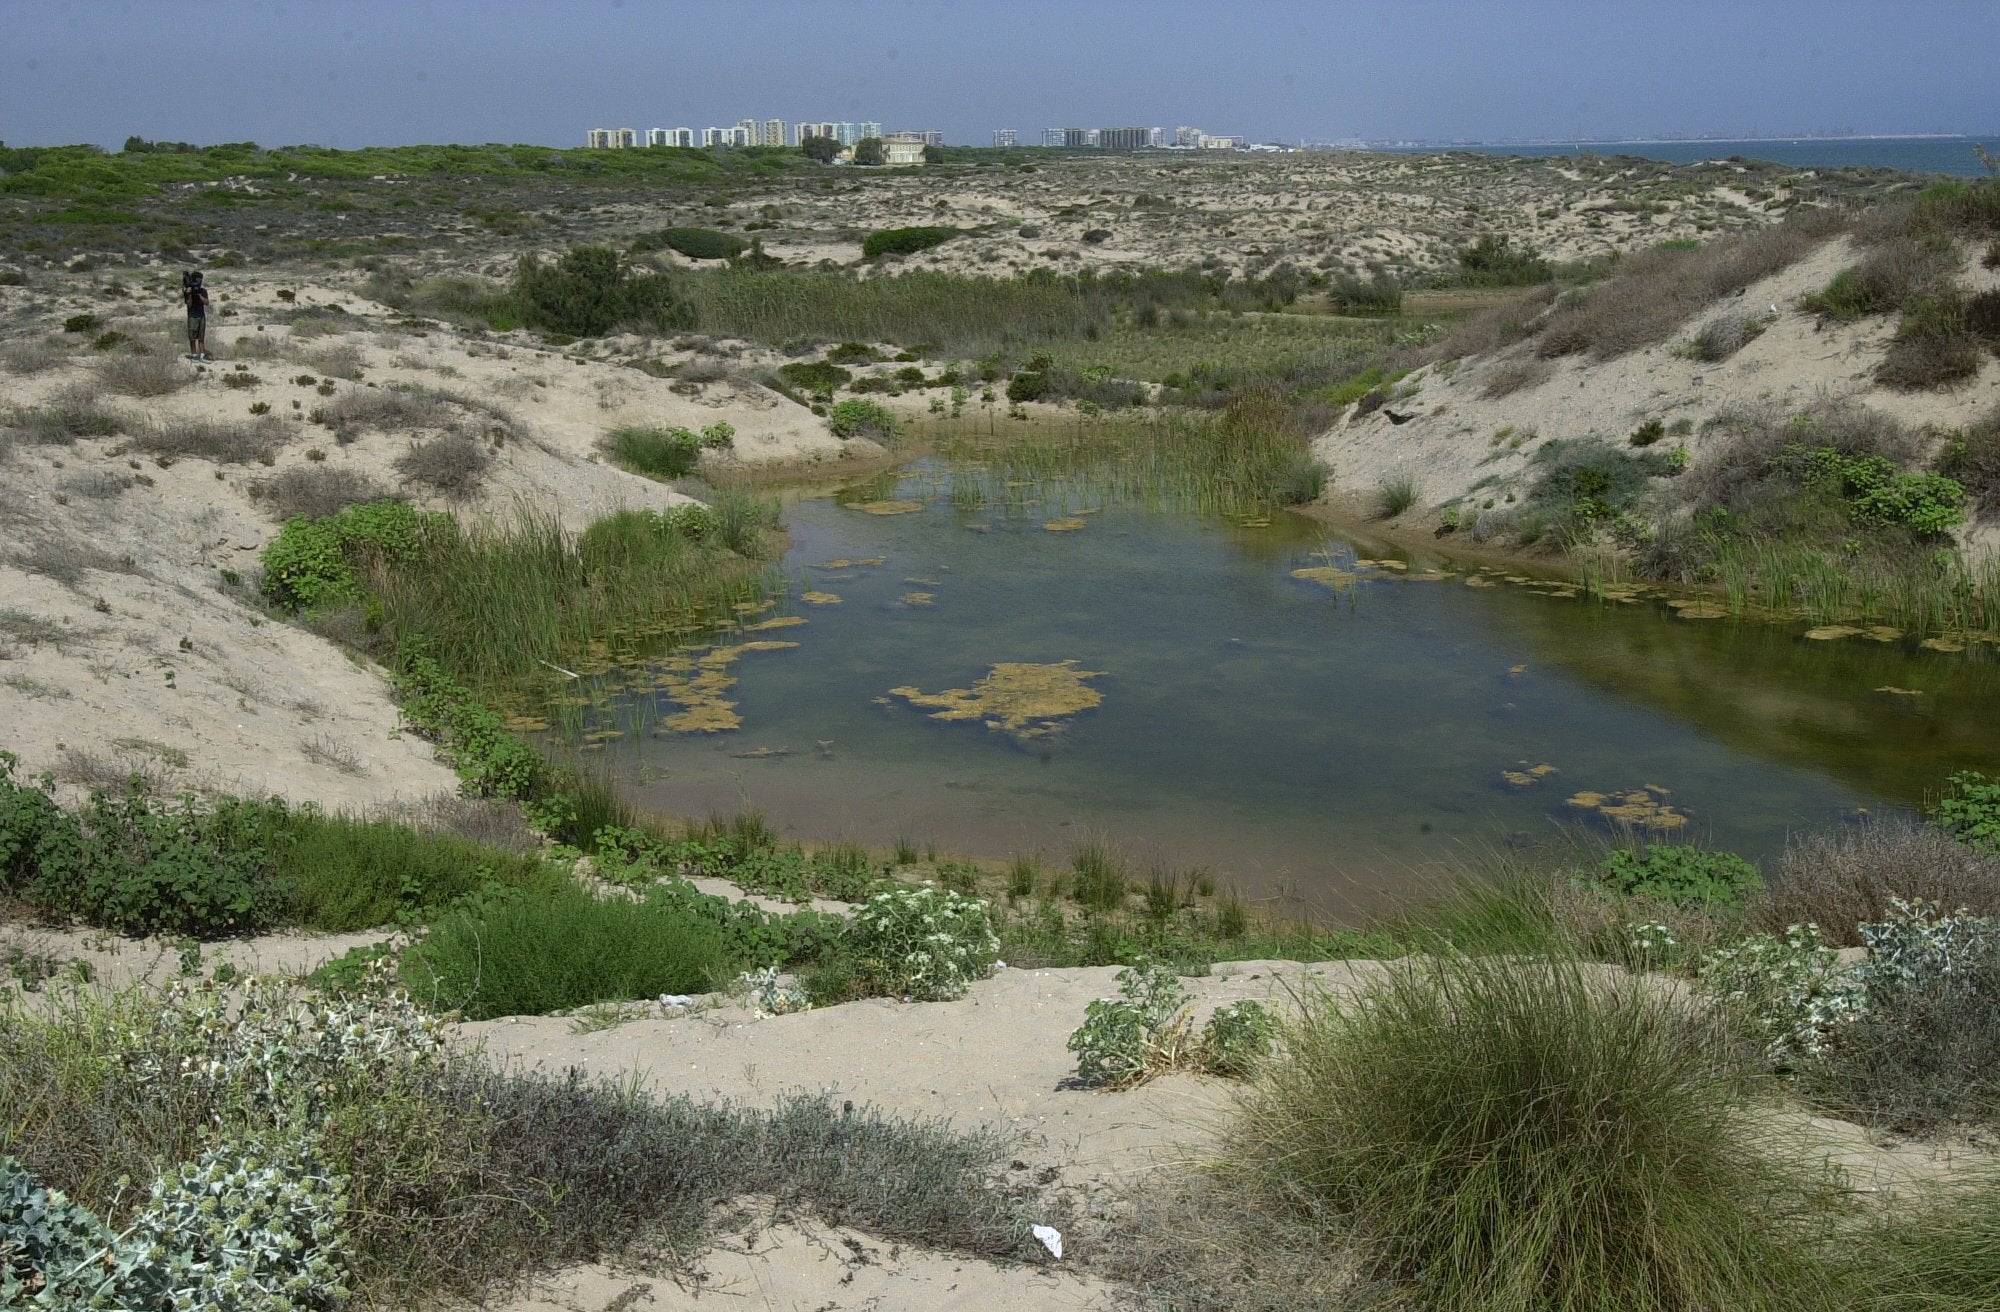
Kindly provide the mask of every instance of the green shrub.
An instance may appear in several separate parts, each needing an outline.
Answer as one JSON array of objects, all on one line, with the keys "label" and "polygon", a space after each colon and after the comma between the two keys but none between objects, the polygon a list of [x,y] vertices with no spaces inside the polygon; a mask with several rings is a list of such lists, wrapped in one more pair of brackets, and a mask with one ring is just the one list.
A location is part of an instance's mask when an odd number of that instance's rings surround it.
[{"label": "green shrub", "polygon": [[1095,1000],[1087,1006],[1084,1024],[1070,1034],[1066,1047],[1077,1054],[1079,1081],[1115,1089],[1132,1087],[1165,1072],[1184,1068],[1237,1078],[1246,1077],[1268,1056],[1276,1028],[1262,1005],[1249,1000],[1217,1008],[1197,1038],[1191,1034],[1190,998],[1171,967],[1161,963],[1142,960],[1116,975],[1120,998]]},{"label": "green shrub", "polygon": [[1760,934],[1707,952],[1699,964],[1698,988],[1719,1002],[1763,1041],[1765,1060],[1780,1068],[1795,1067],[1824,1055],[1833,1033],[1858,1015],[1867,1003],[1861,984],[1843,969],[1816,925],[1791,925],[1781,934]]},{"label": "green shrub", "polygon": [[489,892],[438,919],[404,957],[403,974],[417,997],[433,997],[475,1019],[547,1013],[595,1003],[710,991],[728,977],[730,964],[720,938],[713,929],[666,898],[599,897],[573,883],[544,888]]},{"label": "green shrub", "polygon": [[1555,273],[1547,260],[1532,251],[1514,247],[1509,236],[1502,234],[1485,234],[1471,246],[1461,250],[1458,257],[1461,282],[1473,286],[1526,286],[1550,281]]},{"label": "green shrub", "polygon": [[748,248],[748,242],[734,234],[698,227],[670,227],[639,235],[632,243],[630,249],[632,253],[639,254],[662,249],[671,249],[688,258],[710,260],[735,258]]},{"label": "green shrub", "polygon": [[1007,401],[1015,403],[1022,403],[1047,399],[1051,389],[1050,378],[1048,371],[1022,371],[1012,375],[1006,390]]},{"label": "green shrub", "polygon": [[1403,302],[1403,287],[1393,275],[1378,272],[1366,281],[1351,275],[1341,275],[1329,285],[1328,299],[1336,311],[1348,314],[1371,314],[1392,315],[1401,313]]},{"label": "green shrub", "polygon": [[867,436],[879,441],[893,440],[899,432],[899,425],[893,413],[879,403],[862,398],[849,398],[832,405],[827,417],[830,430],[838,437],[845,439],[857,436]]},{"label": "green shrub", "polygon": [[962,234],[960,229],[944,226],[917,226],[879,230],[868,234],[863,243],[863,258],[874,259],[891,255],[907,255],[936,247]]},{"label": "green shrub", "polygon": [[685,476],[695,467],[702,449],[701,438],[686,427],[626,425],[612,429],[603,441],[615,461],[628,470],[657,479],[671,479]]},{"label": "green shrub", "polygon": [[693,311],[679,293],[674,279],[666,274],[633,272],[622,265],[615,250],[600,246],[573,247],[552,265],[545,265],[534,255],[523,256],[515,272],[513,291],[524,322],[550,332],[583,337],[600,336],[621,326],[664,331],[693,327]]},{"label": "green shrub", "polygon": [[1653,844],[1640,851],[1616,850],[1606,855],[1596,875],[1599,885],[1622,896],[1650,898],[1677,906],[1706,905],[1722,908],[1739,908],[1746,898],[1763,888],[1763,880],[1755,867],[1735,854],[1682,845]]},{"label": "green shrub", "polygon": [[1557,439],[1544,443],[1531,457],[1531,464],[1540,471],[1526,498],[1528,504],[1571,524],[1586,524],[1613,519],[1635,507],[1651,479],[1675,472],[1670,457],[1648,449],[1635,453],[1618,449],[1602,441]]},{"label": "green shrub", "polygon": [[27,901],[47,912],[131,936],[170,935],[209,938],[251,933],[276,922],[288,898],[264,850],[238,845],[228,809],[201,811],[190,797],[172,805],[156,804],[136,786],[117,796],[97,791],[70,823],[45,826],[34,854],[34,873],[26,891]]},{"label": "green shrub", "polygon": [[1979,771],[1961,771],[1949,776],[1947,792],[1931,810],[1932,816],[1962,842],[2000,854],[2000,779],[1990,779]]},{"label": "green shrub", "polygon": [[1864,524],[1898,526],[1920,536],[1939,536],[1950,532],[1962,523],[1965,491],[1954,479],[1938,474],[1901,474],[1887,457],[1875,454],[1849,455],[1835,448],[1789,444],[1779,461],[1797,481],[1845,499],[1855,519]]},{"label": "green shrub", "polygon": [[403,564],[415,559],[427,535],[453,530],[450,515],[420,512],[405,502],[386,500],[353,505],[332,516],[316,519],[297,517],[289,519],[261,555],[263,594],[283,609],[311,611],[353,600],[358,593],[362,569],[377,564]]},{"label": "green shrub", "polygon": [[986,902],[926,884],[889,889],[876,894],[854,912],[843,940],[856,963],[859,976],[877,993],[923,1000],[947,1000],[963,996],[973,981],[985,978],[998,957],[998,942]]},{"label": "green shrub", "polygon": [[1628,444],[1637,447],[1647,447],[1662,439],[1666,433],[1664,422],[1656,418],[1640,425],[1628,438]]},{"label": "green shrub", "polygon": [[1747,1087],[1726,1028],[1651,983],[1564,960],[1435,955],[1391,963],[1348,998],[1311,996],[1256,1080],[1224,1142],[1223,1168],[1239,1199],[1313,1217],[1359,1247],[1368,1272],[1424,1306],[1516,1312],[1684,1312],[1689,1308],[1803,1309],[1823,1307],[1830,1292],[1803,1232],[1834,1192],[1816,1169],[1787,1165],[1765,1120],[1742,1101]]},{"label": "green shrub", "polygon": [[853,380],[851,371],[829,361],[794,361],[779,367],[779,374],[789,382],[811,393],[828,396]]},{"label": "green shrub", "polygon": [[74,825],[53,798],[53,779],[44,775],[37,786],[24,785],[14,779],[19,757],[0,749],[0,890],[17,896],[25,892],[37,868],[38,853],[57,831]]}]

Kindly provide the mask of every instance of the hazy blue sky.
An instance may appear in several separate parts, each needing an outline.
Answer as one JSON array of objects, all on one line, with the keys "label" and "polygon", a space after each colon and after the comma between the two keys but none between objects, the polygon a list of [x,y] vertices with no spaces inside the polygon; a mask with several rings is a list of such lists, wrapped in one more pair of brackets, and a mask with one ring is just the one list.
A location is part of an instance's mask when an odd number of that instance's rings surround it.
[{"label": "hazy blue sky", "polygon": [[986,0],[262,0],[0,0],[0,140],[19,145],[146,138],[326,145],[508,141],[578,144],[590,126],[706,126],[748,117],[880,120],[888,129],[940,127],[952,142],[986,143],[995,127],[1017,127],[1031,143],[1042,126],[1189,125],[1262,139],[1561,136],[1723,130],[1992,131],[2000,126],[2000,0]]}]

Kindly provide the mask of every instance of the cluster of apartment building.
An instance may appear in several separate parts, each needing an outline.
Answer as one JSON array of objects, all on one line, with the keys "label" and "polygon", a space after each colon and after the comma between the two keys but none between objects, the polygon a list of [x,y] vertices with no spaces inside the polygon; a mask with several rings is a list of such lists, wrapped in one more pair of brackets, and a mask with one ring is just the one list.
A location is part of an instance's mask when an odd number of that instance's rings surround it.
[{"label": "cluster of apartment building", "polygon": [[[1118,149],[1161,148],[1204,149],[1238,149],[1245,145],[1244,137],[1212,135],[1190,126],[1179,126],[1170,134],[1163,127],[1043,128],[1040,145],[1045,147]],[[994,147],[1012,147],[1021,145],[1019,130],[1001,129],[993,132]]]},{"label": "cluster of apartment building", "polygon": [[[789,124],[777,118],[759,120],[747,118],[727,127],[683,128],[652,128],[644,131],[644,146],[710,147],[715,146],[801,146],[810,137],[832,138],[845,148],[865,139],[913,138],[919,146],[944,144],[941,130],[885,134],[879,122],[802,121]],[[588,131],[587,145],[593,149],[637,148],[641,143],[639,131],[628,128],[599,128]]]}]

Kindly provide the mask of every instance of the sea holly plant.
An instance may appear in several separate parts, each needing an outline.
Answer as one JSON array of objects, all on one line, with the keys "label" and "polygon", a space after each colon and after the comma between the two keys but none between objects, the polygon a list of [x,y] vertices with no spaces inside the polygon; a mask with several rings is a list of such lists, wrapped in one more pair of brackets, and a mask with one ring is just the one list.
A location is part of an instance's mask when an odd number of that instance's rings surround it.
[{"label": "sea holly plant", "polygon": [[860,964],[860,973],[882,992],[921,1001],[948,1000],[963,996],[973,981],[988,976],[998,959],[999,941],[994,932],[989,905],[983,900],[926,884],[880,891],[855,910],[845,934]]},{"label": "sea holly plant", "polygon": [[1790,925],[1782,937],[1763,933],[1705,954],[1699,967],[1698,986],[1702,992],[1739,1011],[1765,1042],[1765,1056],[1774,1066],[1789,1066],[1823,1055],[1838,1028],[1862,1014],[1868,998],[1863,982],[1841,967],[1835,950],[1826,943],[1817,924]]},{"label": "sea holly plant", "polygon": [[116,1234],[88,1209],[45,1187],[13,1157],[0,1158],[0,1306],[162,1312],[192,1307],[230,1312],[314,1312],[339,1306],[348,1294],[341,1277],[346,1183],[322,1170],[302,1146],[267,1155],[224,1146],[155,1180],[127,1229]]},{"label": "sea holly plant", "polygon": [[1192,1030],[1192,1000],[1171,968],[1159,962],[1142,962],[1118,973],[1119,998],[1095,1000],[1088,1005],[1084,1023],[1068,1037],[1068,1049],[1078,1054],[1078,1077],[1082,1082],[1116,1089],[1132,1087],[1166,1071],[1186,1068],[1242,1079],[1270,1052],[1276,1026],[1262,1004],[1248,1000],[1218,1008],[1197,1037]]}]

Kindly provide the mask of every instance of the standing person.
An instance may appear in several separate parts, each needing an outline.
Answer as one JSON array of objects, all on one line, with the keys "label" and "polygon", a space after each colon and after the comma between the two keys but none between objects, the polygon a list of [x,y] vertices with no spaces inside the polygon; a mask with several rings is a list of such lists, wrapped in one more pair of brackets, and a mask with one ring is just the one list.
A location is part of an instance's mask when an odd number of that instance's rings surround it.
[{"label": "standing person", "polygon": [[190,358],[206,361],[210,359],[206,349],[205,330],[209,296],[203,283],[203,274],[197,270],[183,275],[183,300],[186,311]]}]

